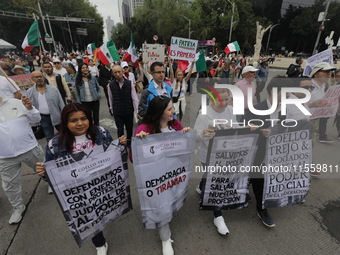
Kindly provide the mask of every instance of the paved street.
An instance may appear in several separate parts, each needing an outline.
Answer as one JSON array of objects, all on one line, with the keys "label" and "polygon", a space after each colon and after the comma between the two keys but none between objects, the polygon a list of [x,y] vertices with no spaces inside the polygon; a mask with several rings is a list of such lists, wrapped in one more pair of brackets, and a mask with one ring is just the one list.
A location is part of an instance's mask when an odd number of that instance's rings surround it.
[{"label": "paved street", "polygon": [[[326,173],[322,177],[313,179],[311,190],[304,204],[281,208],[269,209],[270,214],[275,221],[276,227],[271,229],[264,227],[256,214],[255,202],[251,203],[248,209],[224,211],[223,214],[230,231],[229,235],[225,237],[218,234],[213,223],[213,216],[211,211],[198,211],[198,205],[199,197],[195,190],[195,186],[199,183],[201,175],[193,174],[189,187],[187,201],[175,217],[170,225],[172,232],[173,246],[176,254],[212,254],[216,255],[225,254],[340,254],[340,195],[339,174],[333,173]],[[47,184],[35,175],[32,170],[25,166],[22,170],[22,176],[24,199],[27,209],[22,221],[17,225],[9,225],[8,220],[10,216],[10,205],[1,188],[0,191],[0,254],[17,255],[66,255],[95,254],[95,248],[90,242],[79,249],[70,233],[54,195],[47,194]],[[109,224],[104,231],[109,247],[108,254],[133,255],[137,254],[152,255],[161,254],[161,244],[157,230],[143,230],[138,197],[132,164],[129,164],[131,191],[133,210]],[[313,156],[314,163],[326,163],[333,166],[339,163],[340,140],[337,140],[331,145],[316,143]],[[109,129],[113,137],[117,137],[116,130],[113,125],[113,121],[108,112],[105,100],[101,100],[101,125]],[[189,111],[194,112],[200,102],[199,94],[187,98],[188,102],[187,114],[184,118],[184,126],[193,125],[193,113],[189,119]],[[328,137],[336,140],[336,130],[332,118],[328,123]],[[285,70],[270,69],[270,77],[285,73]],[[41,145],[45,146],[45,140],[40,140]],[[196,165],[200,164],[196,158]]]}]

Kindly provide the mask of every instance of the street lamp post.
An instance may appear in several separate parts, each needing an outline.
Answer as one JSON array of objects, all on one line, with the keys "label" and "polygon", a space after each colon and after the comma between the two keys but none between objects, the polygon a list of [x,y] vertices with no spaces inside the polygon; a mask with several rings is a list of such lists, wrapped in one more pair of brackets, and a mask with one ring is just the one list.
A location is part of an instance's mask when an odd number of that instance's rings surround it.
[{"label": "street lamp post", "polygon": [[70,25],[68,18],[69,17],[74,14],[76,13],[83,12],[81,11],[76,11],[74,12],[73,12],[69,14],[66,15],[67,18],[68,30],[70,36],[71,42],[71,49],[73,52],[73,40],[71,32]]},{"label": "street lamp post", "polygon": [[274,27],[278,26],[279,25],[281,24],[276,24],[274,25],[270,28],[268,37],[267,42],[266,49],[266,53],[268,56],[269,43],[271,35],[271,33]]},{"label": "street lamp post", "polygon": [[324,25],[324,24],[327,19],[326,18],[330,2],[331,1],[327,2],[326,8],[323,16],[321,24],[319,30],[315,45],[313,50],[313,54],[316,54],[318,43],[319,45],[319,42],[322,30],[320,29],[325,26]]},{"label": "street lamp post", "polygon": [[233,22],[235,10],[235,2],[231,2],[230,0],[227,1],[232,5],[232,13],[231,20],[230,29],[229,38],[229,42],[231,42],[232,32],[233,26]]},{"label": "street lamp post", "polygon": [[180,14],[180,16],[181,16],[187,20],[189,24],[189,34],[188,38],[190,39],[191,35],[191,19],[190,19],[185,16]]}]

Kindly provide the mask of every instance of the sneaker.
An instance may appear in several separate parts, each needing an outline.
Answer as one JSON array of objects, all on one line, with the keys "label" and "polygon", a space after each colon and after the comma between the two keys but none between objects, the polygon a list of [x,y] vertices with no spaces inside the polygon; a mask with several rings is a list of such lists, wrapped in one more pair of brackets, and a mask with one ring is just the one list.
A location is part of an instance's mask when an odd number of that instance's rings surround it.
[{"label": "sneaker", "polygon": [[264,225],[268,227],[275,227],[275,223],[274,222],[271,218],[267,212],[267,210],[262,210],[264,211],[258,211],[257,214],[258,216],[261,220]]},{"label": "sneaker", "polygon": [[26,207],[25,205],[20,205],[22,206],[19,206],[15,208],[14,209],[11,216],[9,220],[9,224],[16,224],[20,222],[22,218],[22,213],[25,211]]},{"label": "sneaker", "polygon": [[223,216],[218,216],[220,217],[214,218],[214,224],[217,228],[217,230],[221,235],[225,235],[229,233],[229,230],[225,223]]},{"label": "sneaker", "polygon": [[53,192],[52,188],[48,185],[48,194],[53,194]]},{"label": "sneaker", "polygon": [[174,251],[172,245],[173,240],[170,238],[166,241],[162,241],[162,254],[165,255],[174,255]]},{"label": "sneaker", "polygon": [[201,194],[202,193],[199,185],[197,185],[196,190],[196,191],[200,196]]},{"label": "sneaker", "polygon": [[320,177],[321,173],[320,171],[310,171],[311,178],[312,177]]},{"label": "sneaker", "polygon": [[96,248],[97,252],[97,255],[107,255],[108,248],[108,244],[106,242],[105,245],[101,246],[102,247],[98,247]]},{"label": "sneaker", "polygon": [[322,139],[319,139],[319,142],[322,143],[333,143],[334,141],[329,139],[326,137]]}]

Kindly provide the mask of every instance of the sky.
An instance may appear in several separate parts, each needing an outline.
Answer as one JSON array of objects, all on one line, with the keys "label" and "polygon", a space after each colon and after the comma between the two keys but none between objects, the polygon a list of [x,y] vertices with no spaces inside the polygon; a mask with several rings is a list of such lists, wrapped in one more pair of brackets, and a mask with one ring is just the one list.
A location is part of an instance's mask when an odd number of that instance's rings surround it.
[{"label": "sky", "polygon": [[104,20],[104,33],[105,33],[104,37],[104,41],[108,40],[107,39],[106,27],[106,23],[105,21],[107,18],[107,16],[111,16],[111,19],[113,19],[116,25],[120,20],[118,8],[118,1],[121,1],[119,0],[89,0],[90,3],[97,6],[97,11],[98,9],[99,14],[101,14]]}]

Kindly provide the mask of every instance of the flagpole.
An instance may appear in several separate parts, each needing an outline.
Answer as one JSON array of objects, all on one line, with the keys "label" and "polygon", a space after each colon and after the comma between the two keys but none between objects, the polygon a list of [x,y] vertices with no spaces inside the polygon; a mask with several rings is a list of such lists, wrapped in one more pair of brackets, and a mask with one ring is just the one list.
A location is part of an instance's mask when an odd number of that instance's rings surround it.
[{"label": "flagpole", "polygon": [[[43,42],[40,31],[38,28],[39,34],[40,39],[39,37],[40,44],[41,48],[42,46],[43,52],[45,52],[45,48],[44,47]],[[34,20],[38,20],[34,13],[33,12],[33,16]],[[41,57],[41,54],[40,55]]]},{"label": "flagpole", "polygon": [[4,76],[7,80],[13,87],[16,91],[19,91],[17,88],[12,82],[2,68],[0,66],[0,74]]}]

